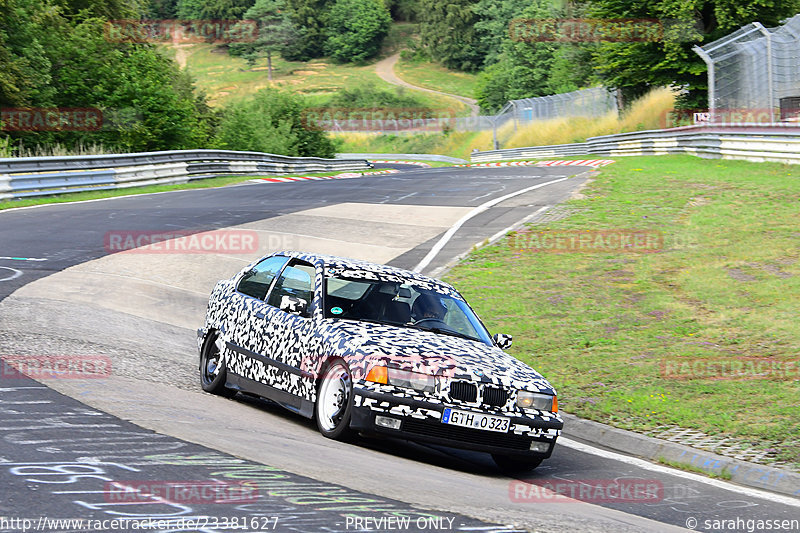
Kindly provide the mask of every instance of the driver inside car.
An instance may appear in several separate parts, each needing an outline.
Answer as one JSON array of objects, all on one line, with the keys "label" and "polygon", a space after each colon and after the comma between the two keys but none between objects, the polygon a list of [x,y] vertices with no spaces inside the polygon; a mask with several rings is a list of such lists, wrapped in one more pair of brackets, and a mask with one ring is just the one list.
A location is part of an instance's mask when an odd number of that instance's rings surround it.
[{"label": "driver inside car", "polygon": [[441,300],[433,295],[422,293],[417,297],[412,306],[411,313],[413,320],[417,323],[424,322],[430,326],[437,326],[437,322],[441,325],[446,326],[444,319],[448,309],[442,304]]}]

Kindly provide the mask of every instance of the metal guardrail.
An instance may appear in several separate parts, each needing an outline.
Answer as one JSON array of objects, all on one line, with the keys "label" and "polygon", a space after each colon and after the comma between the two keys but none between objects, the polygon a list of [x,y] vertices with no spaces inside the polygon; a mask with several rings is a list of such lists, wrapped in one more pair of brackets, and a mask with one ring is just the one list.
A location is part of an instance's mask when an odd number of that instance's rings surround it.
[{"label": "metal guardrail", "polygon": [[436,154],[417,154],[361,153],[339,153],[335,155],[337,159],[359,159],[363,158],[369,160],[397,160],[420,161],[434,161],[458,164],[467,163],[467,161],[462,159]]},{"label": "metal guardrail", "polygon": [[292,173],[361,170],[370,168],[371,164],[364,159],[333,159],[293,157],[254,152],[244,152],[220,150],[184,150],[110,155],[19,158],[0,159],[0,199],[22,198],[92,190],[116,189],[159,184],[185,183],[189,181],[225,175],[249,174],[256,175],[287,174]]},{"label": "metal guardrail", "polygon": [[556,156],[584,156],[591,155],[614,156],[641,155],[661,155],[677,153],[687,153],[705,158],[738,159],[761,162],[800,163],[800,127],[792,125],[736,124],[718,124],[691,126],[669,129],[624,133],[590,138],[584,143],[532,147],[476,152],[470,158],[474,162],[522,159],[550,158]]}]

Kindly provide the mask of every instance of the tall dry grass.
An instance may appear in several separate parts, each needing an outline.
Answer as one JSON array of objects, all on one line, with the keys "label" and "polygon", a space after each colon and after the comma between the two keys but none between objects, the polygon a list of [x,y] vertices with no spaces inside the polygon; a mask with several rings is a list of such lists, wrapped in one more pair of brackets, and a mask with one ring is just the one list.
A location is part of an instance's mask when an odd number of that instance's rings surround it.
[{"label": "tall dry grass", "polygon": [[[573,117],[539,121],[520,127],[514,132],[514,124],[506,124],[498,133],[503,148],[511,148],[584,142],[589,137],[632,131],[638,131],[663,128],[665,113],[674,108],[675,94],[671,89],[661,88],[652,91],[632,104],[630,108],[618,117],[613,112],[597,118]],[[487,149],[482,146],[474,146],[480,149]],[[492,133],[488,131],[490,140]]]},{"label": "tall dry grass", "polygon": [[[613,112],[598,118],[573,117],[539,121],[521,126],[515,131],[513,123],[509,123],[500,128],[497,133],[501,148],[509,148],[563,144],[585,141],[589,137],[632,131],[637,131],[662,128],[666,112],[674,108],[675,96],[673,91],[664,88],[654,90],[638,100],[618,118]],[[490,150],[494,148],[492,130],[476,132],[452,132],[447,135],[439,134],[405,135],[383,135],[372,133],[355,133],[351,132],[336,134],[343,144],[343,152],[412,153],[437,153],[468,159],[472,149]]]}]

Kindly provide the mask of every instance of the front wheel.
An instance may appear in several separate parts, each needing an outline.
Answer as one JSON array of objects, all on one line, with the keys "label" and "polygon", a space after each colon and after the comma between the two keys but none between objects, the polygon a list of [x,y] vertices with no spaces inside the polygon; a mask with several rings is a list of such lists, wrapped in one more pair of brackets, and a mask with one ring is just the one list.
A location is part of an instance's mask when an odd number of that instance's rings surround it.
[{"label": "front wheel", "polygon": [[492,454],[492,458],[501,471],[512,474],[523,473],[531,471],[538,467],[544,459],[540,458],[525,458],[496,454]]},{"label": "front wheel", "polygon": [[353,390],[352,377],[348,367],[344,361],[337,359],[327,367],[323,373],[320,381],[315,409],[315,416],[318,428],[323,436],[336,440],[343,440],[351,435],[349,427],[353,402]]},{"label": "front wheel", "polygon": [[234,396],[238,392],[225,386],[227,372],[224,364],[221,360],[221,353],[217,341],[217,335],[210,334],[204,344],[202,353],[200,369],[201,373],[200,378],[202,389],[207,392],[229,398]]}]

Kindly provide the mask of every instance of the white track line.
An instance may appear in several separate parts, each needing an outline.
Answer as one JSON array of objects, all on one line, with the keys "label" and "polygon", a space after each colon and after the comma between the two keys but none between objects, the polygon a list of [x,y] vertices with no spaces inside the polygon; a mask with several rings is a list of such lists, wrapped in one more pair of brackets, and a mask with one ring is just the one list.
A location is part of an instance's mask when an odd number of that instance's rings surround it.
[{"label": "white track line", "polygon": [[542,187],[563,181],[569,178],[562,178],[539,184],[496,198],[478,206],[465,215],[452,226],[442,237],[429,252],[412,270],[419,272],[430,264],[430,263],[453,236],[462,225],[475,216],[485,211],[491,207],[508,199]]},{"label": "white track line", "polygon": [[668,467],[637,458],[601,449],[566,438],[560,436],[558,443],[563,446],[604,458],[624,463],[655,472],[670,475],[705,484],[725,490],[778,503],[795,507],[800,507],[800,499],[790,497],[771,492],[745,487],[720,480]]},{"label": "white track line", "polygon": [[6,270],[11,271],[11,274],[3,278],[0,278],[0,282],[10,281],[19,277],[23,274],[22,271],[15,269],[10,267],[0,266],[0,270]]}]

